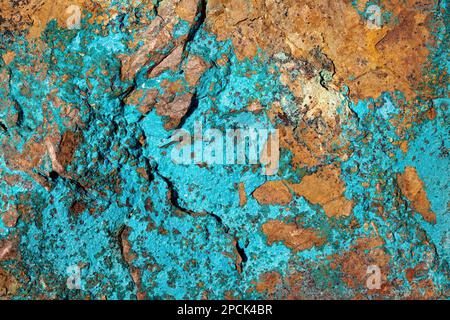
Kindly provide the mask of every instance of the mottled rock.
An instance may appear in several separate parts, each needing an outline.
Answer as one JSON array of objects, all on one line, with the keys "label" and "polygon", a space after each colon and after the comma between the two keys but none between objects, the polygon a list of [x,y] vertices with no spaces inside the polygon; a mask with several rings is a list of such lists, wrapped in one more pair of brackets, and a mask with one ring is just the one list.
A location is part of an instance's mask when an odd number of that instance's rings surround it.
[{"label": "mottled rock", "polygon": [[276,204],[281,205],[288,205],[292,200],[292,195],[289,189],[286,185],[284,181],[268,181],[256,189],[253,193],[253,197],[257,200],[259,204],[266,205],[272,205]]},{"label": "mottled rock", "polygon": [[347,216],[351,214],[353,203],[352,201],[347,199],[344,194],[345,189],[345,185],[340,178],[341,172],[340,168],[334,165],[330,165],[319,169],[316,173],[303,177],[299,184],[292,184],[291,187],[297,195],[305,197],[310,202],[314,204],[320,204],[329,218],[330,217],[334,217]]},{"label": "mottled rock", "polygon": [[266,223],[262,226],[262,230],[266,236],[269,245],[280,241],[295,252],[306,250],[316,246],[320,246],[324,244],[326,240],[323,236],[322,238],[317,231],[311,228],[302,228],[293,223],[288,224],[280,221],[273,220]]},{"label": "mottled rock", "polygon": [[411,167],[406,167],[404,173],[397,175],[397,179],[402,193],[411,203],[412,208],[416,211],[428,222],[432,223],[436,223],[436,217],[435,213],[431,211],[430,204],[422,181],[419,177],[417,172],[415,168]]}]

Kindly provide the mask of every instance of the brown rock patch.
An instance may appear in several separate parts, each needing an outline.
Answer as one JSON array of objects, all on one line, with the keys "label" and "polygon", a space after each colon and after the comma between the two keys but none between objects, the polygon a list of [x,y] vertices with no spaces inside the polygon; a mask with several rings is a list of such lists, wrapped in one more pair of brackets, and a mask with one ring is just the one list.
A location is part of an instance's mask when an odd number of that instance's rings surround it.
[{"label": "brown rock patch", "polygon": [[344,196],[345,186],[344,182],[340,179],[341,169],[335,165],[329,165],[318,170],[316,173],[303,177],[299,184],[292,184],[291,187],[297,195],[302,196],[310,202],[314,204],[320,204],[323,208],[328,217],[350,216],[353,206],[353,201],[349,200]]},{"label": "brown rock patch", "polygon": [[62,166],[64,168],[71,163],[75,152],[78,146],[82,139],[81,133],[74,132],[68,129],[63,135],[59,146],[59,150],[57,154],[58,161]]},{"label": "brown rock patch", "polygon": [[410,202],[413,209],[419,213],[428,222],[432,223],[436,223],[436,217],[435,213],[431,211],[430,204],[426,192],[424,188],[424,184],[419,177],[417,172],[415,168],[411,167],[406,167],[404,173],[397,175],[397,179],[402,193]]},{"label": "brown rock patch", "polygon": [[259,204],[266,205],[288,205],[292,200],[292,195],[289,189],[283,181],[268,181],[256,189],[253,193],[253,197],[257,200]]},{"label": "brown rock patch", "polygon": [[301,228],[294,223],[289,224],[275,220],[270,220],[262,226],[262,231],[267,237],[267,241],[269,245],[281,241],[295,253],[296,252],[309,249],[315,246],[320,246],[324,244],[326,240],[325,238],[318,235],[317,231],[311,228]]},{"label": "brown rock patch", "polygon": [[336,74],[333,81],[339,85],[347,84],[353,97],[361,99],[371,97],[376,98],[384,91],[399,90],[405,93],[408,99],[414,98],[421,85],[422,68],[429,54],[426,45],[432,42],[429,27],[430,11],[435,1],[426,1],[426,4],[411,0],[402,2],[396,1],[383,3],[384,10],[391,12],[399,22],[386,24],[379,29],[370,29],[367,23],[357,12],[350,1],[307,0],[303,1],[293,0],[276,1],[272,0],[209,0],[207,8],[207,20],[209,28],[217,35],[219,40],[231,38],[239,58],[253,58],[259,47],[272,54],[282,51],[292,54],[296,58],[310,59],[311,53],[316,46],[322,48],[325,54],[336,66]]}]

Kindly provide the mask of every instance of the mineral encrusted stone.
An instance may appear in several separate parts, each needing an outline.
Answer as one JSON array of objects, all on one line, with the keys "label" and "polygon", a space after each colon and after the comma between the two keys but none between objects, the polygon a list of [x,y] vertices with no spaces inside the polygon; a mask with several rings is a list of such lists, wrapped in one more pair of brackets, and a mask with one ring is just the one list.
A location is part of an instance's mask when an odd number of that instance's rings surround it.
[{"label": "mineral encrusted stone", "polygon": [[[450,15],[447,0],[364,1],[292,0],[1,0],[0,13],[0,299],[424,299],[450,299],[449,126],[448,68]],[[201,160],[188,164],[173,162],[172,153],[182,149],[170,137],[181,130],[193,133],[200,123],[204,131],[253,128],[272,131],[261,149],[268,150],[279,142],[279,164],[255,163],[226,164],[205,161],[195,146],[187,157]],[[368,281],[378,269],[380,287],[372,287]]]}]

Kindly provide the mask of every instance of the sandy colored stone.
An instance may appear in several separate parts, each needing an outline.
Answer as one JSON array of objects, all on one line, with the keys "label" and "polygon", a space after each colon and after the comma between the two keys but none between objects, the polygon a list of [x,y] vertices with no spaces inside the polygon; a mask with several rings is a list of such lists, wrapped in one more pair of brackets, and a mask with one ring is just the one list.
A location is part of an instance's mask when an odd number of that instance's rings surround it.
[{"label": "sandy colored stone", "polygon": [[262,293],[266,293],[270,295],[272,295],[277,292],[278,288],[276,288],[282,284],[282,280],[281,275],[277,272],[273,271],[271,272],[267,272],[260,275],[257,283],[256,284],[256,288],[257,292]]},{"label": "sandy colored stone", "polygon": [[345,185],[340,177],[341,171],[339,167],[334,165],[330,165],[321,168],[315,173],[303,177],[299,184],[292,184],[290,185],[293,190],[298,196],[302,196],[311,203],[321,205],[328,217],[350,216],[353,206],[353,201],[346,199],[344,195]]},{"label": "sandy colored stone", "polygon": [[253,197],[257,200],[259,204],[264,205],[288,205],[292,200],[292,195],[289,189],[286,185],[284,181],[268,181],[256,189],[253,193]]},{"label": "sandy colored stone", "polygon": [[[290,150],[292,155],[291,161],[292,167],[296,169],[307,168],[312,168],[329,163],[329,158],[340,158],[344,160],[350,155],[348,138],[342,135],[342,124],[349,121],[352,116],[346,104],[341,104],[342,110],[337,112],[336,94],[328,94],[330,99],[322,98],[317,97],[324,91],[329,92],[321,87],[320,91],[311,91],[308,95],[309,104],[301,105],[296,105],[298,118],[292,118],[283,109],[280,102],[276,101],[271,106],[268,115],[272,122],[281,122],[284,124],[278,127],[279,131],[279,142],[280,148]],[[324,104],[325,100],[329,101]]]},{"label": "sandy colored stone", "polygon": [[9,65],[14,58],[15,56],[15,52],[13,51],[9,51],[4,54],[3,54],[2,58],[5,64],[5,65]]},{"label": "sandy colored stone", "polygon": [[15,207],[13,207],[1,215],[3,216],[2,217],[3,224],[7,227],[11,228],[15,226],[18,220],[19,215]]},{"label": "sandy colored stone", "polygon": [[431,211],[430,204],[426,192],[424,188],[424,184],[420,178],[415,168],[411,167],[406,167],[403,173],[397,175],[397,180],[402,193],[410,202],[413,209],[419,213],[428,222],[432,223],[436,223],[436,217],[435,213]]},{"label": "sandy colored stone", "polygon": [[342,253],[342,254],[333,256],[331,265],[333,269],[338,267],[342,275],[342,281],[352,288],[367,288],[367,280],[370,274],[368,274],[368,266],[375,266],[380,268],[381,284],[380,292],[377,289],[377,292],[386,296],[392,294],[390,286],[388,282],[388,276],[390,271],[389,264],[391,257],[384,249],[384,240],[378,236],[374,236],[372,237],[366,237],[357,239],[355,244],[351,245],[351,250]]},{"label": "sandy colored stone", "polygon": [[[195,23],[194,18],[197,12],[199,0],[176,0],[174,1],[163,1],[159,3],[158,10],[158,16],[155,17],[144,30],[138,32],[130,46],[135,47],[142,42],[142,44],[135,53],[129,56],[122,56],[122,67],[121,74],[123,80],[131,80],[146,65],[152,64],[159,65],[173,52],[175,54],[165,63],[169,66],[173,64],[178,58],[180,46],[184,47],[188,35],[184,34],[177,38],[173,36],[173,32],[175,25],[179,23],[181,18],[178,13],[185,17],[191,27]],[[176,51],[168,50],[177,47]]]},{"label": "sandy colored stone", "polygon": [[194,22],[195,17],[198,10],[198,5],[199,1],[197,0],[180,0],[175,10],[176,14],[182,19],[189,22],[190,23]]},{"label": "sandy colored stone", "polygon": [[18,240],[14,238],[10,239],[7,238],[5,239],[0,240],[0,261],[5,261],[17,259],[20,257],[18,250]]},{"label": "sandy colored stone", "polygon": [[266,235],[268,244],[270,245],[276,242],[283,242],[288,248],[292,249],[294,253],[300,251],[306,250],[316,246],[320,246],[327,242],[325,238],[320,236],[317,231],[311,228],[302,228],[293,223],[288,224],[277,220],[272,220],[265,223],[262,227],[262,232]]},{"label": "sandy colored stone", "polygon": [[253,57],[258,47],[273,54],[281,51],[291,54],[297,58],[310,59],[314,47],[320,47],[336,68],[336,74],[333,81],[340,86],[344,84],[349,86],[351,95],[356,98],[378,97],[383,91],[401,90],[409,99],[414,98],[421,84],[422,67],[428,56],[429,52],[426,46],[432,42],[429,24],[430,10],[436,1],[425,1],[421,3],[411,0],[400,2],[394,1],[383,4],[384,8],[383,12],[392,12],[394,17],[398,19],[399,23],[391,23],[379,29],[370,29],[367,23],[357,12],[350,1],[306,0],[285,0],[281,1],[269,0],[209,0],[207,8],[207,20],[209,28],[222,40],[231,37],[239,58]]},{"label": "sandy colored stone", "polygon": [[160,17],[156,17],[148,27],[137,35],[135,41],[141,38],[144,43],[134,54],[122,57],[121,76],[122,80],[130,80],[146,65],[151,63],[158,64],[167,56],[160,52],[168,45],[172,38],[170,30],[166,26],[163,19]]},{"label": "sandy colored stone", "polygon": [[28,38],[33,39],[38,38],[45,29],[47,25],[51,20],[55,19],[60,27],[67,27],[67,23],[71,21],[70,17],[75,13],[70,7],[75,6],[79,8],[80,12],[80,17],[82,18],[83,10],[87,10],[93,12],[96,4],[90,3],[85,0],[67,0],[49,1],[38,0],[20,1],[6,0],[1,2],[0,7],[0,15],[2,23],[0,23],[0,32],[4,29],[9,30],[28,30]]}]

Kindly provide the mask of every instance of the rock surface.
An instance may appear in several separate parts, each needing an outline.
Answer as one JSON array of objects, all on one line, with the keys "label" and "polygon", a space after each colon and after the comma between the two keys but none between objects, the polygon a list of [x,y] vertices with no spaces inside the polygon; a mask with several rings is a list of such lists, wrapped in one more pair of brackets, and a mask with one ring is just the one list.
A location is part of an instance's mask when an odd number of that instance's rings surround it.
[{"label": "rock surface", "polygon": [[[89,1],[3,0],[0,9],[0,299],[446,299],[450,298],[449,129],[448,69],[449,21],[448,1],[202,0],[93,0]],[[215,148],[227,130],[252,128],[261,134],[257,153],[262,161],[253,163],[250,156],[235,164],[216,161],[226,148]],[[367,286],[370,267],[380,271],[380,287]],[[171,136],[190,133],[193,143],[177,144]],[[191,162],[179,164],[172,157],[178,152]],[[194,142],[205,138],[202,151]],[[279,153],[279,162],[268,162]],[[233,148],[230,159],[240,154]]]}]

